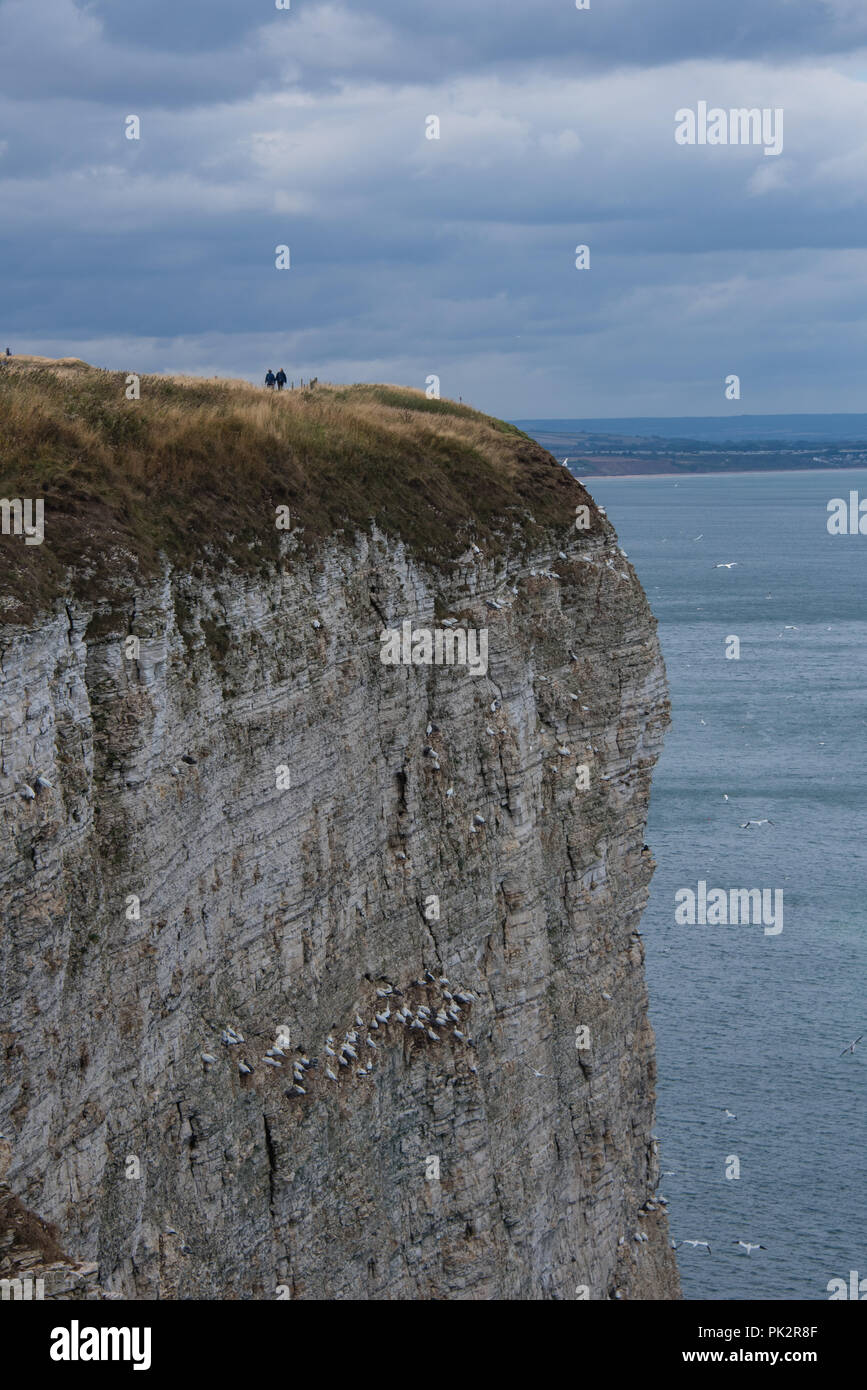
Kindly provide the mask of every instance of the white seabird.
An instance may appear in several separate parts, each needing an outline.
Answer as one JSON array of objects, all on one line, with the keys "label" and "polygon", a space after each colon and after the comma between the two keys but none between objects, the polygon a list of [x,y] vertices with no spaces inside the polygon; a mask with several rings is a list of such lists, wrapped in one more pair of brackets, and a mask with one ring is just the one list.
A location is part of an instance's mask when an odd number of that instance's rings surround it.
[{"label": "white seabird", "polygon": [[212,1055],[208,1053],[201,1053],[201,1060],[206,1064],[211,1064],[215,1063],[217,1059]]},{"label": "white seabird", "polygon": [[264,1064],[274,1067],[282,1067],[282,1063],[277,1059],[266,1055],[263,1059]]},{"label": "white seabird", "polygon": [[327,1078],[333,1081],[337,1081],[337,1076],[331,1069],[326,1067],[325,1074]]},{"label": "white seabird", "polygon": [[741,1240],[731,1242],[735,1245],[743,1248],[748,1256],[751,1252],[751,1251],[759,1249],[763,1250],[767,1249],[764,1245]]},{"label": "white seabird", "polygon": [[854,1054],[855,1048],[865,1035],[859,1035],[859,1037],[855,1039],[847,1045],[840,1054],[840,1056],[848,1054]]},{"label": "white seabird", "polygon": [[724,568],[729,569],[736,566],[738,562],[722,562],[713,566],[713,568]]},{"label": "white seabird", "polygon": [[34,780],[35,787],[39,789],[53,789],[53,783],[39,772]]},{"label": "white seabird", "polygon": [[740,828],[748,828],[752,826],[761,826],[767,824],[774,824],[774,822],[767,818],[762,819],[750,819],[746,822],[741,824]]},{"label": "white seabird", "polygon": [[681,1245],[688,1245],[694,1248],[706,1248],[708,1254],[712,1254],[712,1250],[707,1240],[690,1240],[671,1241],[672,1248],[676,1249]]},{"label": "white seabird", "polygon": [[36,799],[36,793],[27,783],[19,782],[20,795],[26,800]]}]

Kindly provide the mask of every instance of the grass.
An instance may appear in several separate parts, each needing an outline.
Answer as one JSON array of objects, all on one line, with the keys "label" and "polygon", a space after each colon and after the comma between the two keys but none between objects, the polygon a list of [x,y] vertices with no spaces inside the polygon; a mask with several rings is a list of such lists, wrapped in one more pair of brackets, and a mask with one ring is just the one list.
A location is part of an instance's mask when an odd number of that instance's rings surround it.
[{"label": "grass", "polygon": [[0,364],[0,498],[45,498],[45,541],[28,547],[21,536],[0,536],[0,622],[25,622],[60,598],[72,595],[101,602],[122,598],[140,578],[154,574],[166,560],[181,570],[225,568],[227,559],[245,571],[278,563],[283,533],[275,528],[276,507],[286,506],[305,546],[314,548],[337,531],[350,537],[375,525],[427,563],[445,566],[474,541],[490,554],[508,545],[531,546],[569,525],[576,504],[587,499],[579,484],[540,447],[515,427],[449,400],[428,400],[422,392],[390,385],[327,386],[276,394],[240,381],[141,376],[139,401],[125,399],[126,375],[94,368],[74,359],[12,358]]}]

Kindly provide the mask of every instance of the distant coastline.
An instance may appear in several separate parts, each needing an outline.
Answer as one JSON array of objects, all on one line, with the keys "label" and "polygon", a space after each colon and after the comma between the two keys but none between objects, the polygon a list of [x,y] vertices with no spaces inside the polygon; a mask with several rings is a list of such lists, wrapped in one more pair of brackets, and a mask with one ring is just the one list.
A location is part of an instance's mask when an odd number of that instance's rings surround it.
[{"label": "distant coastline", "polygon": [[867,415],[828,415],[697,417],[635,417],[627,419],[517,420],[511,422],[557,457],[566,458],[572,472],[589,478],[625,476],[658,477],[777,472],[851,470],[867,467]]},{"label": "distant coastline", "polygon": [[579,481],[597,481],[667,480],[673,478],[706,478],[755,476],[759,473],[763,476],[779,476],[800,473],[830,474],[840,472],[867,472],[867,464],[840,466],[832,468],[781,468],[726,470],[673,470],[666,472],[583,473],[571,468],[571,461],[569,466]]}]

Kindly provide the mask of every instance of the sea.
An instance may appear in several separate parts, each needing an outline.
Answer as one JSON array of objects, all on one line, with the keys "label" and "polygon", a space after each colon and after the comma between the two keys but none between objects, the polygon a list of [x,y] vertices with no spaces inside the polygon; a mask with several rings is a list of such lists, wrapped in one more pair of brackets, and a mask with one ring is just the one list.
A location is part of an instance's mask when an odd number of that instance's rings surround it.
[{"label": "sea", "polygon": [[[677,1256],[686,1299],[825,1300],[853,1270],[867,1284],[867,585],[867,536],[828,534],[828,502],[855,492],[867,499],[867,470],[590,479],[586,486],[614,524],[658,620],[672,697],[672,722],[654,778],[647,839],[658,864],[642,926],[658,1065],[657,1134],[673,1239],[708,1241],[710,1248],[681,1245]],[[703,882],[711,889],[756,888],[782,891],[783,929],[774,935],[759,925],[677,925],[675,895]],[[862,1032],[865,1040],[853,1053],[840,1054]],[[746,1253],[738,1240],[765,1247]]]}]

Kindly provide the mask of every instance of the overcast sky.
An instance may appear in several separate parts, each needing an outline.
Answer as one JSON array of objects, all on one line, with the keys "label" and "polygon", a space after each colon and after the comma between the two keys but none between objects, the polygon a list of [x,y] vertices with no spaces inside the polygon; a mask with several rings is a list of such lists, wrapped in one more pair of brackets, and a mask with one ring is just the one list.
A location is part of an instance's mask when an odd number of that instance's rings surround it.
[{"label": "overcast sky", "polygon": [[[251,377],[283,365],[290,377],[423,384],[438,374],[443,392],[508,418],[866,410],[867,3],[863,0],[595,0],[585,12],[569,0],[374,0],[344,4],[297,0],[285,11],[264,0],[0,0],[0,338],[15,351],[77,356],[114,369]],[[779,157],[752,145],[679,145],[674,139],[676,110],[710,106],[784,109],[784,145]],[[724,400],[725,376],[741,376],[741,401]],[[290,246],[291,270],[274,268],[278,244]],[[576,245],[590,245],[590,269],[575,269]],[[140,117],[140,140],[125,138],[127,116]],[[440,140],[424,135],[429,115],[440,118]]]}]

